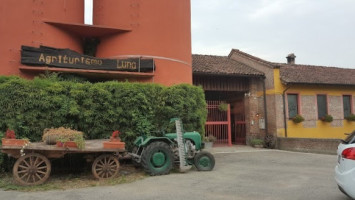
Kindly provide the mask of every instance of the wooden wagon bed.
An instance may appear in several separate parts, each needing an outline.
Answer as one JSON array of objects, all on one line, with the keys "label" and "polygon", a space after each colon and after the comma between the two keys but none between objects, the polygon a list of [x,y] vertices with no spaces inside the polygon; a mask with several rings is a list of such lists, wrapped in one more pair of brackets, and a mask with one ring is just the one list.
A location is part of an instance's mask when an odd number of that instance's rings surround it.
[{"label": "wooden wagon bed", "polygon": [[43,142],[30,143],[24,146],[0,146],[1,151],[12,157],[17,158],[17,160],[13,167],[13,175],[17,183],[24,185],[36,185],[41,184],[47,180],[50,175],[51,169],[51,163],[49,159],[54,158],[60,158],[67,154],[85,154],[93,160],[92,168],[92,172],[95,177],[99,179],[110,178],[117,175],[119,167],[118,157],[126,152],[126,150],[117,148],[111,149],[103,148],[103,143],[109,140],[85,140],[85,147],[82,149],[66,147],[58,147],[55,145],[48,145]]},{"label": "wooden wagon bed", "polygon": [[28,153],[32,152],[39,153],[47,157],[48,158],[58,158],[62,157],[66,154],[71,153],[87,153],[85,154],[92,153],[117,153],[117,154],[125,152],[125,149],[104,149],[103,146],[103,142],[109,141],[100,139],[98,140],[86,140],[85,143],[85,148],[82,149],[66,147],[58,147],[55,145],[48,145],[43,142],[38,142],[30,143],[26,146],[25,147],[19,146],[0,146],[0,148],[2,152],[7,154],[12,157],[17,158],[21,157],[21,149],[23,149],[24,153]]}]

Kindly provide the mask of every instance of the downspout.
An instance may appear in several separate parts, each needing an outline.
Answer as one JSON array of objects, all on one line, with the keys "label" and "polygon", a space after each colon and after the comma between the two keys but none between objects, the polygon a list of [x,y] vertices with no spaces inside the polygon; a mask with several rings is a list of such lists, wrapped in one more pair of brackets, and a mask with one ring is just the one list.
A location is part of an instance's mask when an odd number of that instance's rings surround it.
[{"label": "downspout", "polygon": [[265,121],[265,137],[268,136],[268,119],[267,110],[266,95],[266,85],[265,83],[266,79],[267,78],[263,77],[263,82],[262,80],[263,86],[263,91],[264,105]]},{"label": "downspout", "polygon": [[285,94],[288,89],[290,89],[290,86],[288,86],[283,92],[282,94],[283,98],[283,108],[284,120],[285,136],[287,139],[287,122],[286,109]]}]

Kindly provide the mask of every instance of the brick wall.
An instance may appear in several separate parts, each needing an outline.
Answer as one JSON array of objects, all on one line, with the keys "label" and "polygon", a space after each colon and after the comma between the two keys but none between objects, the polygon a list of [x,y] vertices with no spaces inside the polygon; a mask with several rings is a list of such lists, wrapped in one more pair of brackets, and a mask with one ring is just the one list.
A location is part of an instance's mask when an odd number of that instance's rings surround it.
[{"label": "brick wall", "polygon": [[259,117],[256,115],[258,114],[263,116],[264,111],[263,110],[263,105],[262,108],[260,104],[261,100],[257,95],[257,93],[260,89],[260,79],[251,79],[250,82],[250,87],[249,89],[250,95],[245,97],[245,101],[246,127],[246,131],[247,133],[246,138],[247,142],[250,138],[262,138],[264,133],[264,131],[259,129],[259,126],[258,121]]},{"label": "brick wall", "polygon": [[303,152],[314,153],[335,154],[337,150],[337,146],[341,143],[339,139],[322,139],[300,138],[277,138],[277,148],[281,150],[285,150]]},{"label": "brick wall", "polygon": [[276,120],[276,126],[279,130],[279,128],[284,128],[284,111],[283,96],[280,94],[275,94],[275,102],[274,106],[275,104]]},{"label": "brick wall", "polygon": [[301,103],[300,107],[301,111],[301,115],[305,118],[305,121],[303,123],[303,127],[306,128],[314,128],[316,127],[317,113],[317,108],[315,103],[316,101],[316,96],[314,95],[301,95]]},{"label": "brick wall", "polygon": [[270,89],[274,88],[274,75],[273,68],[270,67],[255,61],[250,59],[250,58],[244,56],[236,53],[233,53],[230,58],[244,64],[260,71],[264,73],[267,78],[266,79],[266,89]]},{"label": "brick wall", "polygon": [[275,135],[276,137],[277,128],[276,124],[277,118],[275,106],[275,95],[266,95],[267,108],[268,120],[268,128],[269,134]]},{"label": "brick wall", "polygon": [[333,116],[333,121],[331,122],[331,126],[334,127],[342,127],[343,125],[343,117],[344,119],[343,112],[343,105],[342,96],[328,96],[328,114],[329,114]]}]

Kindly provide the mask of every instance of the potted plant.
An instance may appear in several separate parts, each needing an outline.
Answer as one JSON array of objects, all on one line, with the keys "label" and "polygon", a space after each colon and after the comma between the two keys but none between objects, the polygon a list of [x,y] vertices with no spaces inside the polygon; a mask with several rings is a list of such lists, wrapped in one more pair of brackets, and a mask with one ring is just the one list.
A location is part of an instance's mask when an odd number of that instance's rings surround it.
[{"label": "potted plant", "polygon": [[59,127],[60,128],[56,128],[44,129],[42,139],[46,144],[51,144],[49,145],[56,144],[56,143],[60,137],[63,139],[63,137],[71,137],[74,135],[79,134],[83,135],[83,133],[79,131],[73,130],[69,128]]},{"label": "potted plant", "polygon": [[346,120],[351,121],[355,121],[355,114],[350,114],[349,116],[345,118]]},{"label": "potted plant", "polygon": [[5,134],[5,138],[2,138],[2,145],[5,146],[23,146],[29,143],[29,140],[27,139],[16,139],[16,136],[14,131],[9,129],[8,128]]},{"label": "potted plant", "polygon": [[213,144],[217,139],[215,136],[211,135],[210,135],[204,138],[205,149],[206,148],[212,148]]},{"label": "potted plant", "polygon": [[84,135],[83,137],[83,132],[78,131],[68,128],[60,127],[58,128],[45,129],[42,138],[42,140],[48,144],[55,144],[59,147],[69,147],[83,149],[85,144]]},{"label": "potted plant", "polygon": [[121,141],[120,136],[119,138],[120,132],[121,131],[116,130],[114,131],[113,132],[111,138],[110,136],[110,141],[107,141],[103,142],[103,148],[106,149],[125,149],[125,143]]},{"label": "potted plant", "polygon": [[256,148],[262,148],[264,143],[265,142],[261,139],[257,139],[255,138],[250,140],[250,145]]},{"label": "potted plant", "polygon": [[333,121],[333,117],[330,115],[328,114],[322,117],[321,118],[322,121],[325,122],[332,122]]},{"label": "potted plant", "polygon": [[300,123],[304,121],[305,120],[301,115],[297,114],[296,116],[292,118],[292,121],[295,123]]},{"label": "potted plant", "polygon": [[59,137],[56,144],[59,147],[65,147],[76,148],[83,149],[85,146],[85,141],[83,135],[77,134],[75,134],[71,136],[65,135]]},{"label": "potted plant", "polygon": [[228,104],[224,102],[220,103],[218,107],[219,111],[227,111],[228,109]]}]

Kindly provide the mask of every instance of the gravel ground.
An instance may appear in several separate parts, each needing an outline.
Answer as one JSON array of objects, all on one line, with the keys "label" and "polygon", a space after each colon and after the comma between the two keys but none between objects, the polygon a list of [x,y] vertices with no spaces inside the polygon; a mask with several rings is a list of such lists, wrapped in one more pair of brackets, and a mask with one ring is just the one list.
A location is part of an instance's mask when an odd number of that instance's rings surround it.
[{"label": "gravel ground", "polygon": [[230,148],[215,148],[211,150],[215,155],[216,161],[216,165],[214,170],[210,172],[198,172],[194,168],[186,173],[174,173],[163,176],[151,177],[131,183],[113,186],[84,188],[82,189],[58,190],[42,192],[28,192],[6,191],[0,190],[0,199],[5,200],[9,199],[14,200],[45,200],[49,199],[54,200],[98,200],[113,199],[136,200],[179,200],[183,199],[206,200],[226,199],[243,200],[286,200],[303,200],[307,199],[316,200],[347,200],[348,198],[339,191],[334,179],[334,169],[336,162],[336,155],[331,155],[311,154],[272,150],[258,150],[246,147],[234,147]]}]

